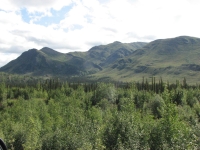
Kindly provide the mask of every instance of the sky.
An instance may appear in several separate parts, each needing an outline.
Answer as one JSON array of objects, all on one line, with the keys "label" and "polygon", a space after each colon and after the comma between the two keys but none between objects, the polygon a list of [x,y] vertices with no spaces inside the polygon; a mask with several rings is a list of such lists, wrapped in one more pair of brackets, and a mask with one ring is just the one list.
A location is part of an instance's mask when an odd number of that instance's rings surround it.
[{"label": "sky", "polygon": [[60,52],[65,53],[73,51],[86,51],[94,46],[111,43],[115,41],[119,41],[124,43],[137,42],[149,42],[158,39],[170,38],[184,35],[196,37],[200,37],[200,1],[198,0],[0,0],[0,67],[6,64],[10,61],[18,57],[25,51],[34,48],[39,50],[44,47],[48,47]]}]

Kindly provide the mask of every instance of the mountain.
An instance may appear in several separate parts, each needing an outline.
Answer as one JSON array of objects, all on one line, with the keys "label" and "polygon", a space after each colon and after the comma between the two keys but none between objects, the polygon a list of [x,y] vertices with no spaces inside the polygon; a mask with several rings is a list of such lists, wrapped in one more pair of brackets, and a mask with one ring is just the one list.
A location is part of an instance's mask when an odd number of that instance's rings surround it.
[{"label": "mountain", "polygon": [[112,78],[116,80],[128,80],[126,81],[142,79],[143,76],[147,78],[154,76],[161,77],[167,80],[180,79],[187,77],[191,81],[199,81],[198,77],[200,74],[200,60],[199,62],[200,54],[200,40],[199,38],[184,36],[179,37],[166,39],[161,39],[153,41],[144,46],[144,47],[137,50],[127,57],[120,59],[113,63],[107,68],[100,72],[98,72],[97,77],[99,77],[106,74],[106,76]]},{"label": "mountain", "polygon": [[88,55],[91,61],[99,60],[98,61],[98,63],[102,66],[106,66],[111,63],[116,61],[117,59],[126,57],[133,53],[133,52],[139,48],[141,48],[147,44],[147,43],[142,42],[128,43],[122,43],[117,41],[115,42],[107,45],[97,46],[92,48],[88,51]]},{"label": "mountain", "polygon": [[64,63],[65,56],[61,53],[55,51],[49,48],[44,48],[40,50],[34,49],[29,50],[25,52],[20,56],[16,59],[10,62],[6,65],[1,68],[0,67],[0,71],[6,72],[9,73],[23,74],[40,75],[48,75],[63,74],[70,75],[77,74],[79,69],[78,67],[71,64]]},{"label": "mountain", "polygon": [[139,48],[141,48],[147,44],[147,43],[142,42],[128,43],[122,43],[117,41],[106,45],[95,46],[88,51],[87,52],[85,57],[87,61],[85,67],[87,70],[91,70],[93,73],[96,72],[103,70],[105,68],[111,63],[115,62],[117,59],[126,57],[133,53],[133,52]]},{"label": "mountain", "polygon": [[200,38],[186,36],[174,37],[176,38],[160,39],[147,43],[142,42],[126,43],[122,43],[117,41],[106,45],[101,45],[93,47],[85,52],[72,52],[64,54],[47,47],[42,48],[41,50],[33,49],[27,51],[23,53],[16,59],[10,62],[6,65],[0,68],[0,71],[9,73],[26,74],[39,76],[48,75],[55,76],[80,77],[80,76],[95,80],[100,79],[105,79],[119,81],[137,81],[142,80],[143,77],[147,79],[151,80],[152,76],[159,78],[161,77],[166,80],[173,81],[177,79],[182,80],[185,76],[189,82],[196,82],[200,81],[199,77],[200,75]]},{"label": "mountain", "polygon": [[42,75],[59,75],[64,76],[62,75],[73,76],[81,76],[90,74],[95,73],[104,69],[107,64],[115,61],[119,58],[122,58],[127,56],[134,52],[136,49],[141,48],[147,44],[142,42],[130,43],[125,43],[115,42],[110,44],[106,45],[95,46],[86,52],[71,52],[66,54],[58,52],[50,48],[45,47],[40,50],[34,49],[29,50],[23,53],[16,59],[10,62],[6,65],[0,68],[0,71],[10,73],[25,74],[41,76]]}]

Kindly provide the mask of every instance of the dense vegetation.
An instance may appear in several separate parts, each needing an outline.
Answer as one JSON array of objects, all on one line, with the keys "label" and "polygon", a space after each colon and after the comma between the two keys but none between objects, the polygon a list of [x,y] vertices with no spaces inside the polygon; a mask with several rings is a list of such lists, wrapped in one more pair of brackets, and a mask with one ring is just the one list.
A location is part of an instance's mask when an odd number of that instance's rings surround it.
[{"label": "dense vegetation", "polygon": [[15,84],[8,82],[1,81],[0,86],[0,136],[6,143],[8,148],[17,150],[30,149],[37,150],[44,149],[42,150],[81,149],[149,149],[153,150],[162,149],[200,149],[200,88],[198,85],[194,86],[187,85],[186,80],[181,85],[178,81],[176,84],[163,83],[161,78],[157,84],[152,77],[152,82],[143,81],[142,83],[76,83],[63,82],[51,79],[38,81],[33,84],[26,82]]}]

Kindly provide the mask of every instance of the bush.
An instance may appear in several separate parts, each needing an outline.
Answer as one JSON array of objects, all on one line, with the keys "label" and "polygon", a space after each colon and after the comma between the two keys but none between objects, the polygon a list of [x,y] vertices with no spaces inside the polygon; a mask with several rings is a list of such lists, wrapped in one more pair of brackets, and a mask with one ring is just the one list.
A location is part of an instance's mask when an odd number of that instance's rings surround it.
[{"label": "bush", "polygon": [[92,99],[92,105],[94,105],[98,104],[101,100],[105,99],[109,101],[111,103],[115,103],[116,101],[116,90],[114,86],[115,85],[109,84],[101,83],[99,84],[98,85],[96,91],[95,91],[93,96]]}]

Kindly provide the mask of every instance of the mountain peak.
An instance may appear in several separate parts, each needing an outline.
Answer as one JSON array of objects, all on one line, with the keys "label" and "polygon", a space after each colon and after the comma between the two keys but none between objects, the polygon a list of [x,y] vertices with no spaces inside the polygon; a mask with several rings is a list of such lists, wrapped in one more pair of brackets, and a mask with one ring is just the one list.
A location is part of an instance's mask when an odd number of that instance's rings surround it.
[{"label": "mountain peak", "polygon": [[192,44],[199,43],[200,41],[200,39],[195,37],[185,36],[180,36],[175,38],[172,40],[177,40],[178,44]]},{"label": "mountain peak", "polygon": [[34,49],[29,49],[29,50],[22,53],[23,56],[29,57],[37,55],[39,51],[37,49],[33,48]]},{"label": "mountain peak", "polygon": [[178,47],[184,46],[192,44],[198,44],[200,43],[200,39],[198,38],[187,36],[181,36],[173,38],[162,39],[158,39],[154,41],[151,42],[144,47],[148,49],[150,48],[153,49],[162,49],[167,48],[168,50],[171,49],[176,49]]},{"label": "mountain peak", "polygon": [[47,47],[43,47],[43,48],[39,50],[47,55],[51,56],[55,56],[61,54],[61,53],[56,51],[52,49]]},{"label": "mountain peak", "polygon": [[33,48],[31,49],[27,50],[29,51],[39,51],[37,49]]},{"label": "mountain peak", "polygon": [[43,53],[54,51],[56,51],[52,49],[47,47],[42,47],[44,48],[40,49],[40,51],[45,52]]},{"label": "mountain peak", "polygon": [[113,44],[121,44],[121,42],[119,41],[114,41]]}]

